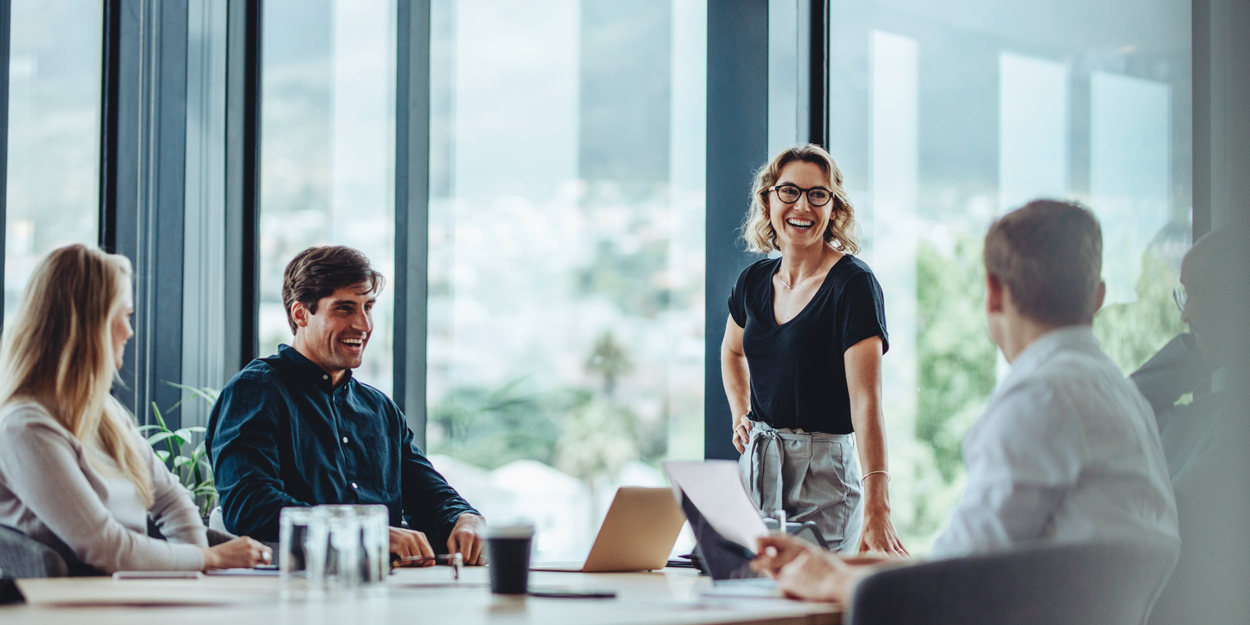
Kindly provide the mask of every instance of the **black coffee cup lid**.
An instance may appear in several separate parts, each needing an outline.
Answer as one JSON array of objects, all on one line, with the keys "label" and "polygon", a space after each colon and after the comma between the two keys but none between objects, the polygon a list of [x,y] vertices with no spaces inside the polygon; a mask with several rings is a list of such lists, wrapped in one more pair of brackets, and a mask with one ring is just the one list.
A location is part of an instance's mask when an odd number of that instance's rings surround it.
[{"label": "black coffee cup lid", "polygon": [[510,524],[494,526],[488,525],[485,532],[486,538],[533,538],[535,531],[533,523],[510,523]]}]

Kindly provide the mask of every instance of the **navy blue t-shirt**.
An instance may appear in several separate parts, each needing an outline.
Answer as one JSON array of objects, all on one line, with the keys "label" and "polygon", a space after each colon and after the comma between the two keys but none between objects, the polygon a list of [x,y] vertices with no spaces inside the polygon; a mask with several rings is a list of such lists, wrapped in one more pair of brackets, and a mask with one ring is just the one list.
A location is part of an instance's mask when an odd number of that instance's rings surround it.
[{"label": "navy blue t-shirt", "polygon": [[782,259],[765,259],[752,264],[741,273],[729,299],[729,307],[733,320],[744,329],[743,348],[750,372],[752,417],[778,428],[801,428],[806,431],[842,434],[853,432],[844,356],[846,350],[860,341],[876,336],[882,337],[884,351],[889,349],[882,290],[871,270],[862,260],[845,254],[831,269],[810,302],[791,321],[778,325],[773,310],[774,291],[772,278],[779,268]]}]

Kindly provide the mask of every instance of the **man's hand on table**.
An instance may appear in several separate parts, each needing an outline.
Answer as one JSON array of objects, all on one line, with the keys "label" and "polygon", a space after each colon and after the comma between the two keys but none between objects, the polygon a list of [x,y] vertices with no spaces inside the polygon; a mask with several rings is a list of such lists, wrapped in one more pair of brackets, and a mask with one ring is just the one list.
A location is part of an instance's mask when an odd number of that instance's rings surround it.
[{"label": "man's hand on table", "polygon": [[465,565],[480,565],[484,563],[482,559],[485,527],[485,520],[480,516],[468,513],[464,513],[459,516],[447,542],[448,552],[452,554],[461,553]]},{"label": "man's hand on table", "polygon": [[861,557],[848,561],[831,552],[819,549],[801,540],[788,536],[769,536],[758,539],[757,557],[751,563],[752,569],[766,573],[776,581],[779,588],[789,597],[807,600],[844,602],[852,582],[869,571],[869,566],[885,560],[881,558]]},{"label": "man's hand on table", "polygon": [[416,556],[426,556],[430,558],[429,562],[423,566],[432,566],[434,553],[424,533],[403,528],[389,527],[390,552],[401,558]]}]

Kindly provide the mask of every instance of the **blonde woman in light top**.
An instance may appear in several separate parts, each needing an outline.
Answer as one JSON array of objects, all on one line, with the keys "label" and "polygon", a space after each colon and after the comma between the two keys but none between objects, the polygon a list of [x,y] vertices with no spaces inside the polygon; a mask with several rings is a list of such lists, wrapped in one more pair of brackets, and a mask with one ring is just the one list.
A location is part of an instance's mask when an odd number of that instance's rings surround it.
[{"label": "blonde woman in light top", "polygon": [[[62,554],[73,573],[112,572],[123,570],[196,570],[253,566],[270,561],[270,549],[245,536],[211,548],[193,500],[141,436],[130,414],[109,392],[123,361],[124,347],[131,335],[132,294],[130,261],[80,244],[54,250],[37,265],[0,348],[0,524],[13,527]],[[168,540],[150,538],[146,532],[149,515]]]}]

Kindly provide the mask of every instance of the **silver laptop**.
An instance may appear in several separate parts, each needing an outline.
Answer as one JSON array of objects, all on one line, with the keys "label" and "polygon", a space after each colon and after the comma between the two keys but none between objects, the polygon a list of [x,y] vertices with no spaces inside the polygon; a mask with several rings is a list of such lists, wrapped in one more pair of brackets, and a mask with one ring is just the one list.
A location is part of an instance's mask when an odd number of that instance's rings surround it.
[{"label": "silver laptop", "polygon": [[531,565],[531,570],[540,571],[596,572],[625,572],[664,569],[684,522],[685,517],[670,488],[623,487],[618,489],[585,562],[537,563]]}]

